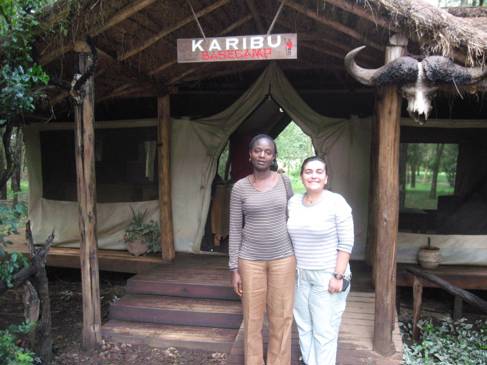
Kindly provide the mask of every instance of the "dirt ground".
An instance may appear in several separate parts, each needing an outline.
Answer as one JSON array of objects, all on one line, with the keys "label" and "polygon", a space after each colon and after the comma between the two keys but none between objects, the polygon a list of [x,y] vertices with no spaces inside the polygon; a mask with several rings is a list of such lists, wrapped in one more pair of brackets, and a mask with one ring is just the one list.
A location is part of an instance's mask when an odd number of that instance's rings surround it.
[{"label": "dirt ground", "polygon": [[[184,365],[225,365],[228,354],[186,350],[173,348],[160,349],[142,345],[135,345],[103,342],[101,348],[88,354],[80,349],[82,321],[82,303],[80,276],[79,270],[48,268],[52,318],[52,328],[54,347],[54,358],[53,365],[157,365],[165,364]],[[116,273],[100,272],[100,280],[102,311],[102,322],[107,321],[109,303],[123,296],[125,284],[130,275]],[[448,318],[451,314],[453,298],[439,289],[431,289],[424,292],[423,316],[429,316],[439,319]],[[0,328],[23,321],[22,290],[12,290],[0,297]],[[411,321],[412,294],[410,289],[402,289],[400,295],[400,321]],[[464,306],[465,311],[470,319],[487,317],[477,313],[471,308]],[[477,292],[482,298],[487,299],[487,291]]]},{"label": "dirt ground", "polygon": [[[82,300],[79,270],[49,268],[48,273],[51,304],[54,360],[51,365],[159,365],[163,364],[186,365],[224,365],[228,354],[170,348],[160,349],[142,345],[137,345],[103,342],[101,348],[88,354],[80,349],[82,322]],[[124,295],[124,286],[129,275],[114,273],[100,272],[100,283],[102,310],[102,323],[107,320],[109,303]],[[23,318],[22,290],[12,290],[0,297],[0,328],[5,328],[9,325],[21,323]]]}]

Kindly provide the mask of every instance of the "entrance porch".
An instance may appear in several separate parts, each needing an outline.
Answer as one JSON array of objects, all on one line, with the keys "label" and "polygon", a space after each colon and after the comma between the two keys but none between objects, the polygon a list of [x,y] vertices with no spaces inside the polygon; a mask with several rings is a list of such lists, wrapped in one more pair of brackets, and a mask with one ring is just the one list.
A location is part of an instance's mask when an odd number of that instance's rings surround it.
[{"label": "entrance porch", "polygon": [[[227,268],[227,257],[218,256],[178,255],[174,263],[159,266],[144,273],[137,274],[127,281],[127,294],[119,301],[111,306],[109,321],[103,325],[102,332],[103,336],[111,341],[129,343],[142,343],[157,347],[167,347],[171,346],[229,353],[227,364],[243,364],[243,331],[241,306],[230,285],[230,274]],[[402,356],[402,344],[397,318],[394,324],[393,336],[396,353],[389,357],[383,357],[372,350],[374,325],[374,313],[375,295],[371,286],[371,274],[364,262],[352,262],[354,278],[340,332],[337,364],[400,364]],[[298,364],[299,349],[297,332],[294,328],[292,348],[293,364]],[[267,329],[264,331],[265,343]]]}]

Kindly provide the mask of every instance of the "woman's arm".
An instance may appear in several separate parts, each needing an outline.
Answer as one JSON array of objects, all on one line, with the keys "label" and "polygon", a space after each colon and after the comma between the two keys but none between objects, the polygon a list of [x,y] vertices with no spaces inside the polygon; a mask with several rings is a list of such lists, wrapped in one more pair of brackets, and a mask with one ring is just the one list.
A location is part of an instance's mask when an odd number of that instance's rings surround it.
[{"label": "woman's arm", "polygon": [[350,255],[354,244],[354,232],[352,212],[350,207],[341,196],[340,199],[336,206],[337,214],[336,212],[335,221],[338,241],[337,244],[337,259],[335,269],[336,277],[331,278],[329,285],[329,292],[332,293],[341,292],[343,284],[343,279],[342,277],[345,272],[350,259]]},{"label": "woman's arm", "polygon": [[342,290],[343,282],[343,277],[341,280],[339,276],[345,273],[350,257],[350,253],[342,251],[337,251],[337,260],[335,268],[335,272],[337,275],[337,277],[332,277],[330,280],[328,289],[330,293],[337,293]]},{"label": "woman's arm", "polygon": [[243,209],[239,185],[236,183],[232,189],[230,201],[229,237],[229,268],[232,272],[232,285],[235,291],[238,295],[242,295],[242,288],[240,276],[238,272],[238,259],[242,238],[243,214]]}]

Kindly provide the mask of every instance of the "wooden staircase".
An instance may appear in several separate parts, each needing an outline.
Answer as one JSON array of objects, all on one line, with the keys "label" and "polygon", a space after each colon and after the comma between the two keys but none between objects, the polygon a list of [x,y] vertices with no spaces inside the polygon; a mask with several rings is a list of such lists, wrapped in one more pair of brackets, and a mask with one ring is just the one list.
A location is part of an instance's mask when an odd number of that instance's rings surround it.
[{"label": "wooden staircase", "polygon": [[112,341],[139,344],[145,344],[156,347],[167,347],[171,346],[229,353],[242,322],[242,311],[240,302],[230,286],[230,274],[225,266],[199,268],[189,265],[180,266],[164,265],[146,273],[136,275],[128,280],[126,295],[110,307],[109,320],[102,328],[102,335]]}]

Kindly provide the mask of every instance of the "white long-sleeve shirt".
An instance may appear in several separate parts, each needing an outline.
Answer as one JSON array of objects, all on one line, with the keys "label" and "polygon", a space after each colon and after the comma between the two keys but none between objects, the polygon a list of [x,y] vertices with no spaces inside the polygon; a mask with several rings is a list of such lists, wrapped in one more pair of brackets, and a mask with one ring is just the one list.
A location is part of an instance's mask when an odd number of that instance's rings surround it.
[{"label": "white long-sleeve shirt", "polygon": [[298,268],[310,270],[323,270],[331,272],[335,271],[338,250],[351,253],[354,241],[354,234],[352,213],[351,208],[342,196],[324,189],[319,201],[311,205],[303,205],[303,194],[296,194],[288,202],[289,217],[287,226],[294,248]]}]

